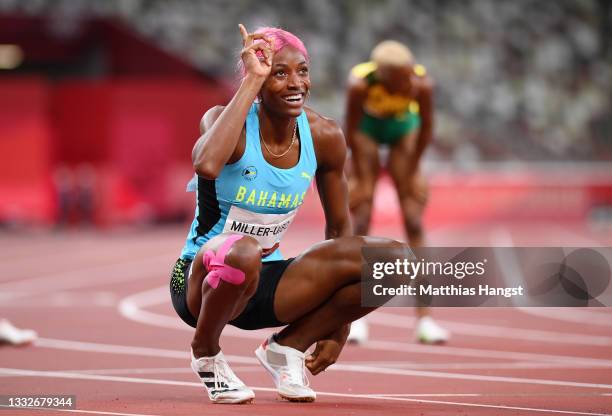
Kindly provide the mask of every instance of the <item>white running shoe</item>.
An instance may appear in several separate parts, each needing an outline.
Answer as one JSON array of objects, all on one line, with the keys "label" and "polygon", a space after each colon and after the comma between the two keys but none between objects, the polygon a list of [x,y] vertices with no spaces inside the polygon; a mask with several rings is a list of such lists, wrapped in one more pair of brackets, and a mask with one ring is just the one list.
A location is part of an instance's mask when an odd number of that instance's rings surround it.
[{"label": "white running shoe", "polygon": [[37,339],[37,334],[35,331],[26,329],[19,329],[13,326],[9,321],[5,319],[0,319],[0,343],[8,343],[14,345],[23,345],[31,343]]},{"label": "white running shoe", "polygon": [[351,344],[363,344],[368,341],[369,335],[369,326],[367,322],[363,317],[351,323],[350,332],[346,341]]},{"label": "white running shoe", "polygon": [[429,344],[439,344],[447,342],[450,337],[450,333],[445,329],[440,326],[430,317],[426,316],[418,320],[416,329],[415,334],[416,338],[420,343]]},{"label": "white running shoe", "polygon": [[283,346],[274,341],[274,334],[256,349],[255,355],[272,377],[280,397],[287,400],[297,402],[313,402],[316,397],[316,393],[309,386],[305,365],[305,354],[300,351],[287,346]]},{"label": "white running shoe", "polygon": [[245,385],[235,374],[229,366],[221,350],[217,355],[210,357],[195,358],[192,351],[191,366],[193,370],[199,377],[205,387],[211,402],[223,404],[235,404],[248,403],[252,402],[255,396],[254,392]]}]

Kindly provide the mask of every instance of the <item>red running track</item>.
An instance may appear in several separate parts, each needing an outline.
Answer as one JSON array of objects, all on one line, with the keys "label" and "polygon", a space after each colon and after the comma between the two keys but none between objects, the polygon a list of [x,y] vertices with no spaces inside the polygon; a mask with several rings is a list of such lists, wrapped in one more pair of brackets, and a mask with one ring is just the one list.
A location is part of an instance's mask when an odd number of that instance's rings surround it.
[{"label": "red running track", "polygon": [[[277,401],[268,375],[255,361],[253,351],[269,331],[250,332],[227,328],[221,344],[236,373],[257,392],[255,404],[243,406],[212,405],[189,368],[188,351],[191,331],[172,311],[167,291],[167,274],[181,247],[186,226],[100,233],[80,231],[57,234],[30,231],[0,235],[0,314],[19,326],[36,329],[42,337],[32,347],[0,349],[0,395],[71,394],[77,395],[77,413],[123,415],[299,415],[308,413],[322,415],[542,414],[612,414],[612,309],[438,309],[434,316],[454,334],[446,346],[422,346],[412,341],[413,311],[390,307],[370,315],[372,341],[362,347],[347,346],[339,362],[325,373],[310,379],[319,396],[314,404],[296,404]],[[520,224],[483,224],[432,230],[429,234],[429,245],[611,245],[610,233],[587,230],[582,224]],[[320,228],[298,223],[290,231],[284,253],[293,255],[323,237]],[[0,415],[58,415],[62,412],[47,410],[2,410]],[[374,229],[374,234],[401,237],[398,226]]]}]

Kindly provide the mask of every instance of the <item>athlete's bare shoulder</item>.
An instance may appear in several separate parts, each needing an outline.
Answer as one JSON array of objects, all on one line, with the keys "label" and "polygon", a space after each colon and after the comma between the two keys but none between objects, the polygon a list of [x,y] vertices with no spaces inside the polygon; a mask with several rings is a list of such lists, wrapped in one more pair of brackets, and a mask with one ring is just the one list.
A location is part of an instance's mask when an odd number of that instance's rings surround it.
[{"label": "athlete's bare shoulder", "polygon": [[418,95],[430,93],[433,91],[435,84],[434,80],[430,73],[426,70],[424,66],[417,64],[414,69],[415,75],[413,78],[417,87],[418,91]]},{"label": "athlete's bare shoulder", "polygon": [[334,120],[324,116],[309,107],[305,107],[305,110],[311,130],[314,142],[321,142],[334,141],[339,138],[343,138],[343,134],[339,124]]},{"label": "athlete's bare shoulder", "polygon": [[347,86],[348,90],[356,92],[363,92],[368,90],[369,85],[366,79],[361,77],[358,77],[353,74],[349,74],[347,81]]},{"label": "athlete's bare shoulder", "polygon": [[200,133],[202,134],[210,128],[218,118],[226,106],[221,105],[216,105],[207,110],[203,116],[200,122]]},{"label": "athlete's bare shoulder", "polygon": [[318,163],[330,163],[338,159],[343,162],[346,155],[346,144],[343,132],[339,124],[334,120],[324,116],[308,107],[304,107],[310,127]]}]

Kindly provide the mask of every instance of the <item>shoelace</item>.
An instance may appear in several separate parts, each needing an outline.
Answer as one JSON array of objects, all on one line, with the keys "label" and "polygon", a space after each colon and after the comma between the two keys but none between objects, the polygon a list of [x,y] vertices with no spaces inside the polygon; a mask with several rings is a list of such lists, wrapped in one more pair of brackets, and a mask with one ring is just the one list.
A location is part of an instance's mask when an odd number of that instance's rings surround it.
[{"label": "shoelace", "polygon": [[224,388],[222,383],[225,383],[228,389],[236,388],[241,386],[241,383],[235,380],[237,378],[231,369],[226,361],[222,359],[215,359],[213,362],[213,368],[215,388],[216,389]]},{"label": "shoelace", "polygon": [[[306,386],[309,386],[309,380],[306,374],[306,370],[305,361],[303,357],[297,355],[291,354],[287,354],[287,366],[281,370],[287,377],[291,384]],[[295,363],[296,360],[298,360],[299,364]]]}]

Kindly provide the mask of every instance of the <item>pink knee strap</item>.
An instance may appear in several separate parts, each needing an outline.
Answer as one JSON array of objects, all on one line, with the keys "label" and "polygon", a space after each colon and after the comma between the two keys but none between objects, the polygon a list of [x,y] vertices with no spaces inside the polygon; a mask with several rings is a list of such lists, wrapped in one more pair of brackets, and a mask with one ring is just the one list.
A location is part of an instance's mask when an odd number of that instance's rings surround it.
[{"label": "pink knee strap", "polygon": [[230,235],[217,251],[216,255],[212,250],[206,251],[203,258],[203,262],[208,272],[206,278],[207,284],[216,289],[221,279],[222,280],[234,285],[239,285],[244,282],[245,278],[244,272],[240,270],[225,264],[225,258],[226,254],[234,243],[242,238],[242,235]]}]

